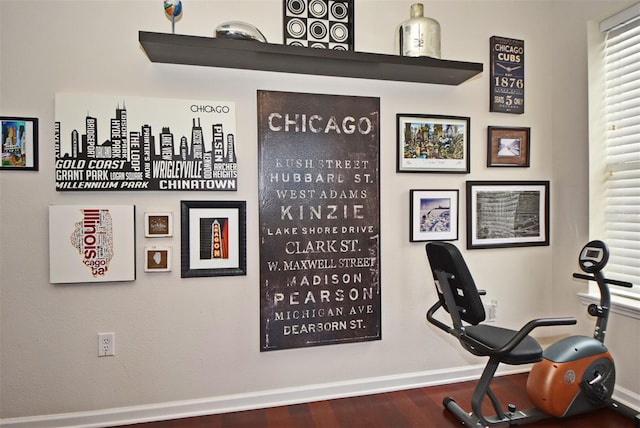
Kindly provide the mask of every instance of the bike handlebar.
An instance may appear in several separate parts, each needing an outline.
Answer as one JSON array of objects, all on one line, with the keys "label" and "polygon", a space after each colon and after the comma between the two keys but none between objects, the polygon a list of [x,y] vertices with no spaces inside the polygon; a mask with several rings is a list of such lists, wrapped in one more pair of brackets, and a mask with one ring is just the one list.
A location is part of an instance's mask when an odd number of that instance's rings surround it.
[{"label": "bike handlebar", "polygon": [[[615,285],[628,288],[632,288],[634,286],[631,282],[615,280],[611,279],[603,278],[603,282],[607,284]],[[573,276],[575,278],[589,280],[597,281],[597,280],[594,275],[587,275],[579,273],[574,273]]]}]

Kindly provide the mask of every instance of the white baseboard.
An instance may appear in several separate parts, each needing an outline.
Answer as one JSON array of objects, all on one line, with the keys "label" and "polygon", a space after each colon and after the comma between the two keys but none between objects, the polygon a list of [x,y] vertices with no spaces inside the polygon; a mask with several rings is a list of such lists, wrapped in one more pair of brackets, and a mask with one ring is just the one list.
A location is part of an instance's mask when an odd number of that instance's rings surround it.
[{"label": "white baseboard", "polygon": [[[482,365],[456,369],[438,370],[323,384],[310,385],[301,387],[269,390],[251,393],[147,405],[82,412],[5,419],[0,421],[0,426],[4,428],[73,428],[110,427],[130,424],[231,412],[296,404],[315,401],[357,396],[460,382],[478,379],[483,369]],[[616,388],[615,398],[624,404],[637,409],[640,408],[640,396],[623,388]],[[504,375],[524,372],[529,370],[530,366],[506,366],[499,368],[498,375]]]}]

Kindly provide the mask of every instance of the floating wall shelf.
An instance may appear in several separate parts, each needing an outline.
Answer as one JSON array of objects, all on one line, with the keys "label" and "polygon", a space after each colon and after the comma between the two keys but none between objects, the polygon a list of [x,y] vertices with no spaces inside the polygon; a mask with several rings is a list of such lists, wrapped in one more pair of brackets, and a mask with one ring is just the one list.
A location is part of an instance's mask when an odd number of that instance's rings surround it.
[{"label": "floating wall shelf", "polygon": [[453,85],[458,85],[475,76],[483,71],[483,64],[422,57],[404,57],[392,55],[308,48],[250,41],[139,31],[139,42],[152,62],[229,68],[343,77]]}]

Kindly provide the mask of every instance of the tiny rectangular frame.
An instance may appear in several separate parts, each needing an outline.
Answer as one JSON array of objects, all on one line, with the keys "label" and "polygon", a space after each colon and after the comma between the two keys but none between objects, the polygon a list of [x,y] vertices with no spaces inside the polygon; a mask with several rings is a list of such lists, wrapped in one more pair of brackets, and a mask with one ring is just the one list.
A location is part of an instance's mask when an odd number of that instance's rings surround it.
[{"label": "tiny rectangular frame", "polygon": [[242,275],[246,275],[246,201],[181,201],[181,277],[200,277]]},{"label": "tiny rectangular frame", "polygon": [[406,114],[397,114],[397,163],[396,168],[398,172],[470,173],[470,117],[434,115]]},{"label": "tiny rectangular frame", "polygon": [[38,119],[27,117],[16,117],[0,116],[0,141],[1,151],[0,170],[12,170],[23,171],[27,170],[38,171]]},{"label": "tiny rectangular frame", "polygon": [[422,190],[412,189],[410,192],[410,242],[439,241],[445,240],[449,241],[458,239],[458,222],[459,190]]},{"label": "tiny rectangular frame", "polygon": [[164,238],[173,236],[173,212],[145,212],[144,220],[145,222],[145,237],[150,238]]},{"label": "tiny rectangular frame", "polygon": [[506,127],[488,126],[487,151],[487,167],[529,167],[530,161],[530,127]]},{"label": "tiny rectangular frame", "polygon": [[550,186],[549,181],[466,181],[467,228],[467,249],[503,247],[549,246],[549,205],[550,197],[549,192]]},{"label": "tiny rectangular frame", "polygon": [[146,246],[144,252],[144,272],[170,272],[172,269],[172,246]]}]

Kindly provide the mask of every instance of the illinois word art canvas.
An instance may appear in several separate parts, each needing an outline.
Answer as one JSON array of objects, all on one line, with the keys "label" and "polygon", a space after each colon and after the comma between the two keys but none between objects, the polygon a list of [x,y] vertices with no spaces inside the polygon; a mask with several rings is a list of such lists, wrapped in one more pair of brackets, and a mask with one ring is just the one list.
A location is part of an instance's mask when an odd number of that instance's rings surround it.
[{"label": "illinois word art canvas", "polygon": [[111,190],[206,190],[237,191],[237,169],[235,108],[234,103],[214,101],[159,99],[149,98],[59,94],[56,98],[55,151],[56,189],[60,191]]},{"label": "illinois word art canvas", "polygon": [[135,207],[131,205],[99,206],[93,205],[63,206],[53,205],[49,207],[50,283],[100,282],[117,281],[135,281]]},{"label": "illinois word art canvas", "polygon": [[261,305],[261,351],[375,340],[381,339],[379,220],[380,216],[379,183],[379,98],[258,91],[260,259]]}]

